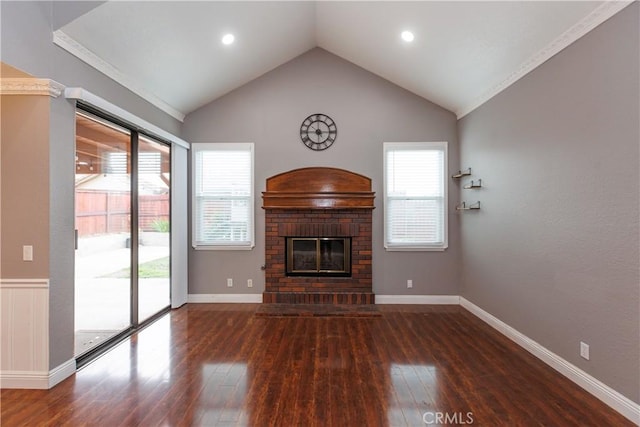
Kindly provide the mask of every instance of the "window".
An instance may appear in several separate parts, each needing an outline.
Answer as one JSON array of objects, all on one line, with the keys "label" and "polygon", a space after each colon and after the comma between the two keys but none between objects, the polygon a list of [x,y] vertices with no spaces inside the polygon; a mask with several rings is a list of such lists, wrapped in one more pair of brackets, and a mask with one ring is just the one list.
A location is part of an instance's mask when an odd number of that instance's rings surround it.
[{"label": "window", "polygon": [[386,250],[443,250],[447,248],[447,142],[434,142],[432,143],[384,143],[384,179],[385,233],[384,242]]},{"label": "window", "polygon": [[193,248],[198,249],[251,249],[254,245],[254,222],[253,143],[207,143],[192,145],[193,193]]}]

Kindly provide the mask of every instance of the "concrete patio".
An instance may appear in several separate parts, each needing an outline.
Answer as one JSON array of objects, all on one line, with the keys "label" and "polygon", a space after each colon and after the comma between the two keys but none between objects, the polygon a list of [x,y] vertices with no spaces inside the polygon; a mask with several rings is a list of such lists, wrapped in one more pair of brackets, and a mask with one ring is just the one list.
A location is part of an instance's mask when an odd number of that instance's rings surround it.
[{"label": "concrete patio", "polygon": [[[118,248],[76,256],[75,297],[76,356],[130,326],[130,279],[126,277],[109,277],[129,267],[131,252],[130,248]],[[139,321],[146,319],[170,304],[170,277],[139,279]],[[139,246],[139,264],[164,258],[169,255],[169,248],[165,246]]]}]

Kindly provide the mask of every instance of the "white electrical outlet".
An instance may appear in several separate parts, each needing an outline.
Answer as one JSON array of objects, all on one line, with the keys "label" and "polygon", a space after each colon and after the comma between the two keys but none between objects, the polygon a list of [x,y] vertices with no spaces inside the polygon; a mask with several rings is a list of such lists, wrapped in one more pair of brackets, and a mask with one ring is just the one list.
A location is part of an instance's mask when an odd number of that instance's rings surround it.
[{"label": "white electrical outlet", "polygon": [[24,245],[23,248],[23,261],[33,261],[33,246],[29,245]]},{"label": "white electrical outlet", "polygon": [[233,279],[231,278],[227,278],[227,287],[233,287]]},{"label": "white electrical outlet", "polygon": [[413,282],[410,278],[408,281],[407,279],[407,288],[412,288],[413,286]]},{"label": "white electrical outlet", "polygon": [[583,342],[580,342],[580,354],[584,359],[588,360],[590,359],[589,350],[589,345]]},{"label": "white electrical outlet", "polygon": [[250,289],[251,288],[253,287],[253,283],[252,279],[248,279],[247,281],[247,285]]}]

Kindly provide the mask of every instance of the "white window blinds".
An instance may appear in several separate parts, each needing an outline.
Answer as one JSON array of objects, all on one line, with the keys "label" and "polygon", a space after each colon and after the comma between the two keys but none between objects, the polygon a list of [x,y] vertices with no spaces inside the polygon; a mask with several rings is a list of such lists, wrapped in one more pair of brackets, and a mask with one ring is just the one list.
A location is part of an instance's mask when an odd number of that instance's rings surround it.
[{"label": "white window blinds", "polygon": [[254,245],[254,221],[253,143],[206,143],[208,144],[192,144],[193,194],[193,247],[197,249],[251,249]]},{"label": "white window blinds", "polygon": [[447,142],[438,142],[434,143],[384,143],[385,237],[385,247],[389,250],[444,250],[447,246]]}]

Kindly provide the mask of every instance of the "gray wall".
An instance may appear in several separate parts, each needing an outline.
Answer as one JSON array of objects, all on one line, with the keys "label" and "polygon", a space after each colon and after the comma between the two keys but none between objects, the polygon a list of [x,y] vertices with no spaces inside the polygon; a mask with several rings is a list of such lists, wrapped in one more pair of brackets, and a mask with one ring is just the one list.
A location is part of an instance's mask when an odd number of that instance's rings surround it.
[{"label": "gray wall", "polygon": [[[292,169],[311,166],[326,166],[342,168],[370,177],[376,194],[376,208],[373,214],[373,287],[376,294],[458,294],[460,251],[459,245],[457,215],[450,214],[450,245],[446,252],[386,252],[383,247],[383,194],[382,143],[386,141],[449,141],[449,163],[451,170],[458,167],[458,147],[456,135],[456,119],[453,114],[321,49],[314,49],[270,72],[187,116],[183,128],[183,137],[193,143],[214,142],[255,142],[255,187],[256,247],[251,251],[191,251],[189,292],[193,294],[228,293],[255,293],[264,291],[264,275],[260,268],[264,263],[264,217],[261,195],[268,177]],[[337,122],[338,138],[333,146],[323,152],[313,152],[300,142],[299,127],[305,117],[316,112],[326,113]],[[452,184],[450,202],[452,213],[457,197],[457,187]],[[226,288],[226,278],[234,278],[234,288]],[[413,279],[414,287],[410,291],[406,287],[406,279]],[[249,290],[245,284],[249,278],[254,280],[254,288]]]},{"label": "gray wall", "polygon": [[75,219],[74,205],[75,159],[75,144],[68,143],[75,140],[75,105],[60,97],[51,100],[50,114],[49,169],[49,181],[51,185],[49,192],[49,261],[50,265],[49,272],[50,281],[49,304],[50,317],[49,330],[50,354],[50,368],[58,366],[73,357],[74,341],[74,314],[75,304],[71,303],[75,297],[74,259],[75,251],[74,239]]},{"label": "gray wall", "polygon": [[[59,48],[52,43],[52,30],[93,6],[88,4],[79,5],[72,2],[13,2],[1,1],[0,5],[1,11],[1,61],[36,77],[53,79],[67,86],[79,86],[176,135],[180,135],[181,123],[110,79]],[[45,246],[49,247],[48,259],[48,276],[50,280],[50,367],[54,368],[73,357],[74,311],[73,297],[74,257],[73,240],[74,204],[73,200],[75,140],[75,106],[64,98],[50,99],[49,115],[41,119],[49,125],[49,145],[31,158],[32,162],[48,162],[49,200],[48,224],[49,237]],[[15,242],[27,242],[34,225],[29,216],[23,216],[9,225],[5,224],[6,205],[3,205],[3,230],[7,227],[25,234],[15,236]],[[47,272],[32,271],[21,271],[18,277],[47,277]],[[9,278],[10,270],[3,269],[4,278]],[[33,124],[24,122],[25,128]],[[6,174],[3,168],[3,183]]]},{"label": "gray wall", "polygon": [[[462,296],[633,400],[640,402],[639,368],[640,364],[639,273],[639,85],[638,2],[612,18],[459,122],[462,165],[473,167],[475,177],[482,178],[487,187],[474,194],[482,201],[482,211],[461,218],[463,256]],[[579,341],[590,344],[591,360],[586,361],[579,356]]]}]

